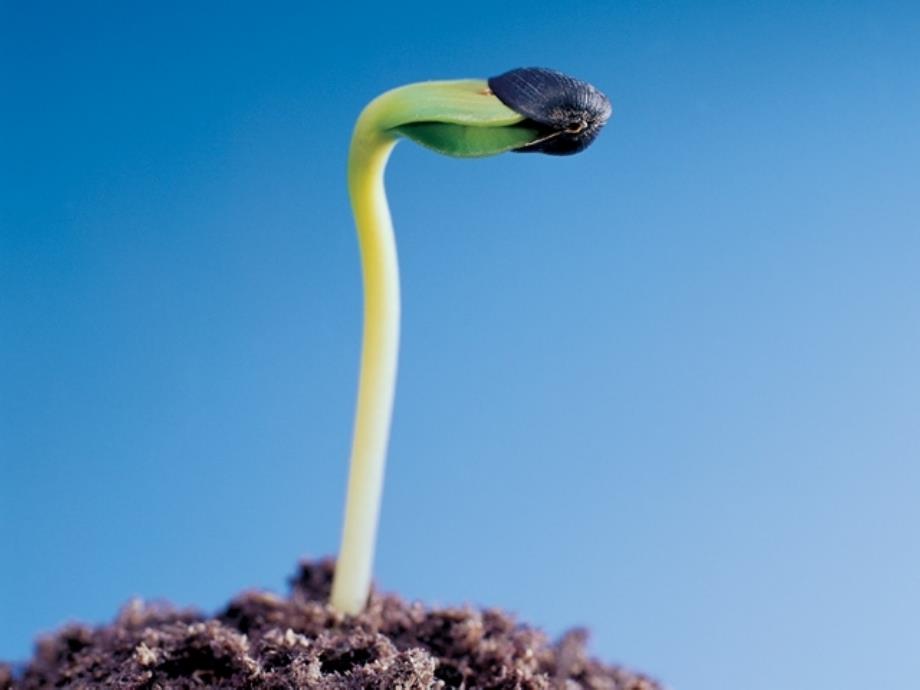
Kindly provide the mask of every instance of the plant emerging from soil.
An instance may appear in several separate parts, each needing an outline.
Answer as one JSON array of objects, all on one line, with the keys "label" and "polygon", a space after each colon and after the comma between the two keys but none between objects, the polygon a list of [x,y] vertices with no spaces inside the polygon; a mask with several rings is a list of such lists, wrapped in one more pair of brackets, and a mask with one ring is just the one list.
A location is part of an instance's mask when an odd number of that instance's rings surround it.
[{"label": "plant emerging from soil", "polygon": [[397,140],[403,136],[445,155],[464,158],[484,157],[511,151],[569,155],[585,149],[594,139],[611,114],[610,101],[593,86],[552,70],[524,67],[487,80],[434,81],[413,84],[389,91],[372,101],[359,116],[351,142],[348,167],[348,185],[359,238],[364,286],[364,329],[359,386],[342,541],[331,594],[331,604],[340,611],[356,615],[364,608],[370,589],[372,565],[392,409],[398,354],[400,307],[397,255],[392,223],[384,188],[384,169]]}]

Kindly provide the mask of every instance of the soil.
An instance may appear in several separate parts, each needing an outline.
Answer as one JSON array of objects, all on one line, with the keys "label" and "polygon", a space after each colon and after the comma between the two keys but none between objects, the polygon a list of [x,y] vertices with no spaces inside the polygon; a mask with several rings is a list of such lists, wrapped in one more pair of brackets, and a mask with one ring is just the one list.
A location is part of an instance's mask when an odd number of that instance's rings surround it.
[{"label": "soil", "polygon": [[388,595],[372,594],[367,610],[357,617],[341,616],[326,605],[332,577],[332,562],[325,562],[301,564],[287,599],[263,592],[244,592],[213,618],[164,605],[127,604],[113,623],[95,629],[73,624],[38,642],[35,655],[21,673],[13,674],[9,666],[0,664],[0,690],[60,688],[110,688],[140,690],[218,688],[349,690],[433,690],[453,688],[492,690],[662,690],[658,684],[643,676],[588,658],[585,647],[586,633],[575,629],[552,645],[540,631],[519,624],[502,611],[465,608],[430,609]]}]

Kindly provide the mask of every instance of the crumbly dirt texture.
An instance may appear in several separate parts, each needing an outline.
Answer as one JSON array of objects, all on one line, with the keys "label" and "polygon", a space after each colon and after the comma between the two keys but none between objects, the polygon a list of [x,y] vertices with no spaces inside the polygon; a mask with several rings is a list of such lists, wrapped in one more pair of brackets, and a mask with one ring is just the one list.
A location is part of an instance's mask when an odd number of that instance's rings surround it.
[{"label": "crumbly dirt texture", "polygon": [[145,689],[220,688],[350,690],[437,690],[450,688],[492,690],[663,690],[648,678],[591,659],[585,654],[585,632],[576,630],[551,645],[540,631],[520,625],[502,611],[466,608],[430,609],[390,596],[373,593],[367,611],[356,617],[340,615],[326,605],[331,583],[332,563],[302,563],[288,599],[261,592],[242,593],[213,618],[193,611],[133,602],[124,608],[112,624],[94,629],[75,624],[39,641],[34,657],[21,673],[12,674],[9,666],[0,665],[0,689],[92,688]]}]

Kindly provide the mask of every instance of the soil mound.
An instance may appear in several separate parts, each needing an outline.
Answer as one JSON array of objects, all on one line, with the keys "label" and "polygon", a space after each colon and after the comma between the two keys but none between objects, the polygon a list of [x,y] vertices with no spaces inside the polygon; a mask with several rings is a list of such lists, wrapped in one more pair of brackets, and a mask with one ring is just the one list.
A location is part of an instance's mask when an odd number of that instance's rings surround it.
[{"label": "soil mound", "polygon": [[195,611],[131,602],[111,624],[94,629],[75,624],[39,641],[34,657],[17,677],[0,664],[0,690],[26,690],[56,688],[109,688],[139,690],[217,688],[352,690],[433,690],[453,688],[491,690],[661,690],[660,686],[648,678],[590,659],[585,652],[585,631],[572,631],[552,645],[540,631],[519,624],[502,611],[465,608],[429,609],[393,596],[373,593],[367,611],[356,617],[340,615],[326,605],[332,578],[332,562],[302,563],[287,599],[263,592],[246,592],[236,598],[212,618]]}]

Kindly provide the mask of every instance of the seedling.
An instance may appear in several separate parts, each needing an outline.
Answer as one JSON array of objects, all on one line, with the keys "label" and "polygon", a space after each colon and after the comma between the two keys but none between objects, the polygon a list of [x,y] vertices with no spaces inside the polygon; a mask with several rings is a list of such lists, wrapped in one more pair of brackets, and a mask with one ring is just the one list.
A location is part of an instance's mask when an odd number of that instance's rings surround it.
[{"label": "seedling", "polygon": [[400,305],[397,255],[391,218],[384,189],[384,169],[398,138],[405,137],[445,155],[464,158],[484,157],[510,151],[569,155],[587,148],[612,113],[609,101],[602,93],[589,84],[550,69],[526,68],[512,70],[493,79],[423,82],[388,91],[371,102],[359,116],[351,142],[348,167],[349,191],[359,238],[364,286],[364,328],[359,387],[342,540],[332,588],[331,605],[342,613],[357,614],[364,608],[369,592],[392,408],[398,355]]}]

